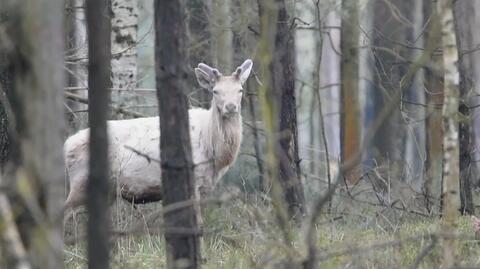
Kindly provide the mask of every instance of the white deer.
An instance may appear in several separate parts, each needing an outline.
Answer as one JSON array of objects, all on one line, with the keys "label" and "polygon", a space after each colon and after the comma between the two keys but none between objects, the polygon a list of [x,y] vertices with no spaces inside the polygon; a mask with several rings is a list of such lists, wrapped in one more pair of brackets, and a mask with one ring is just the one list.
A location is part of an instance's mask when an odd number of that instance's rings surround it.
[{"label": "white deer", "polygon": [[[216,69],[201,62],[195,70],[195,74],[200,85],[213,93],[210,109],[193,108],[189,110],[190,136],[192,148],[193,161],[195,165],[195,190],[197,194],[204,194],[209,193],[236,160],[242,139],[241,101],[243,94],[242,86],[250,75],[253,64],[249,58],[229,76],[224,76]],[[160,164],[146,157],[160,158],[159,145],[160,134],[158,117],[151,117],[127,120],[109,121],[108,125],[110,178],[114,190],[118,190],[122,198],[130,202],[139,203],[145,203],[161,200],[162,189]],[[78,132],[67,139],[64,146],[65,162],[70,188],[65,205],[66,210],[75,208],[83,204],[86,198],[86,190],[88,174],[88,158],[89,129],[85,129]],[[133,147],[137,152],[131,151]]]}]

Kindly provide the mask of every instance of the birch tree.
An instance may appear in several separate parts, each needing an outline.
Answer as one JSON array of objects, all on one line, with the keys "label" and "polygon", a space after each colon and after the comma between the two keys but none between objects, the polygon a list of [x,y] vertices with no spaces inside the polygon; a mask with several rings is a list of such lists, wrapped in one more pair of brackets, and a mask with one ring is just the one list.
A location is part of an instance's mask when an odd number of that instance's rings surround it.
[{"label": "birch tree", "polygon": [[[438,2],[438,7],[441,20],[442,32],[442,41],[444,68],[444,92],[443,109],[444,137],[443,142],[444,146],[443,157],[444,161],[443,172],[443,232],[450,233],[454,232],[457,226],[457,222],[459,205],[459,138],[458,134],[459,128],[458,116],[459,102],[459,71],[457,66],[458,58],[458,54],[452,7],[452,0],[442,0]],[[443,242],[443,267],[449,268],[454,266],[457,253],[457,248],[454,240],[446,238]]]},{"label": "birch tree", "polygon": [[137,0],[111,0],[111,46],[112,56],[111,60],[112,72],[112,88],[126,90],[135,90],[137,81],[137,55],[136,51],[138,20],[138,13]]},{"label": "birch tree", "polygon": [[[139,100],[138,95],[135,91],[137,87],[137,49],[138,9],[138,0],[110,0],[111,16],[111,87],[113,90],[112,101],[123,106],[131,106],[136,104]],[[126,115],[122,114],[115,117],[123,117]]]},{"label": "birch tree", "polygon": [[[182,13],[184,9],[181,1],[170,1],[156,0],[154,8],[155,14],[155,47],[157,94],[159,105],[160,127],[160,148],[162,164],[162,199],[164,208],[176,203],[188,201],[195,201],[197,197],[194,191],[194,177],[191,144],[189,136],[189,120],[183,80],[186,75],[185,60],[185,28]],[[165,233],[167,257],[167,268],[198,268],[200,264],[200,250],[197,212],[198,208],[194,203],[179,209],[164,214]]]}]

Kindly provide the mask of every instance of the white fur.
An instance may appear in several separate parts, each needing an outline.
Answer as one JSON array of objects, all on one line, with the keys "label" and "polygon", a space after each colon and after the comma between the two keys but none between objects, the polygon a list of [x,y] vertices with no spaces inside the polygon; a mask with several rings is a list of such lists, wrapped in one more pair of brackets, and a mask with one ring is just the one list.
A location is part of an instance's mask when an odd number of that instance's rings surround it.
[{"label": "white fur", "polygon": [[[235,161],[238,154],[242,137],[242,120],[239,112],[242,94],[240,90],[243,83],[238,77],[232,76],[225,77],[220,75],[219,77],[206,77],[210,80],[214,79],[214,83],[210,85],[216,93],[213,97],[210,109],[193,108],[189,110],[190,133],[193,161],[195,165],[195,173],[196,191],[204,194],[210,192]],[[161,172],[159,163],[142,155],[147,155],[155,159],[160,159],[159,144],[160,134],[158,117],[152,117],[127,120],[109,121],[108,126],[110,174],[112,183],[124,198],[132,197],[138,201],[149,195],[157,196],[161,195]],[[85,128],[67,139],[64,146],[66,168],[70,184],[70,191],[66,203],[66,208],[74,208],[84,203],[88,170],[88,152],[89,130]],[[238,106],[237,112],[225,111],[225,106],[230,103]],[[133,151],[129,147],[141,152],[141,156]],[[251,68],[251,61],[250,60],[249,73]],[[149,202],[153,199],[145,199]],[[241,75],[246,76],[243,71]],[[200,74],[204,76],[210,74]]]}]

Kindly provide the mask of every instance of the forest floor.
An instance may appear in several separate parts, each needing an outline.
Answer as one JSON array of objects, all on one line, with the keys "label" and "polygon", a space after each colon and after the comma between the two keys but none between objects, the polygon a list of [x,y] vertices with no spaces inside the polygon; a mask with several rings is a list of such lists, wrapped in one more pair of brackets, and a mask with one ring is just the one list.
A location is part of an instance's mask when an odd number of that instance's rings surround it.
[{"label": "forest floor", "polygon": [[[352,210],[348,213],[322,216],[317,225],[317,257],[321,268],[437,268],[441,266],[442,243],[441,224],[440,218],[415,216],[405,213],[390,214],[384,210],[380,211],[365,208]],[[201,268],[246,268],[286,268],[279,265],[285,264],[286,257],[291,257],[296,262],[301,263],[306,256],[305,227],[301,226],[290,231],[293,241],[290,246],[286,245],[283,234],[278,228],[271,208],[254,199],[238,199],[219,205],[209,205],[205,211],[205,232],[203,250],[205,262]],[[159,232],[155,232],[155,225],[149,225],[149,233],[118,233],[112,241],[111,268],[165,268],[165,246],[163,238]],[[480,240],[475,240],[472,223],[470,217],[459,217],[456,235],[457,262],[459,267],[480,268]],[[67,268],[86,268],[86,258],[85,243],[81,238],[66,246],[65,255],[65,264]],[[120,218],[112,217],[117,220],[116,229],[127,231],[133,222],[146,223],[146,213],[135,209],[130,211],[125,209]]]}]

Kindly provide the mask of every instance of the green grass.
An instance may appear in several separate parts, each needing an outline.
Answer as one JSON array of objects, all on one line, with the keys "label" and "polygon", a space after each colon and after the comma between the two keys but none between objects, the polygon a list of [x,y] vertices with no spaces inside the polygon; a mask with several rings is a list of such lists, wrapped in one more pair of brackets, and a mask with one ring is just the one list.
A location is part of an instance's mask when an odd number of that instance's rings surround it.
[{"label": "green grass", "polygon": [[[323,216],[317,227],[317,245],[321,268],[411,268],[419,254],[433,242],[429,235],[439,232],[440,219],[434,218],[406,217],[391,220],[377,214],[371,209],[365,209],[354,215],[344,214],[341,220],[327,221],[332,217]],[[249,202],[234,200],[220,206],[211,205],[204,212],[206,231],[203,255],[206,259],[202,268],[278,268],[289,255],[300,264],[306,255],[304,227],[298,227],[293,230],[295,242],[292,242],[293,248],[286,247],[272,215],[271,208],[251,198]],[[165,249],[162,236],[158,234],[154,235],[143,234],[141,235],[128,235],[116,238],[112,243],[111,268],[165,268]],[[469,217],[459,217],[458,222],[458,252],[457,261],[459,266],[470,267],[480,267],[480,242],[473,239],[473,229]],[[86,264],[85,242],[79,239],[77,243],[66,247],[65,262],[67,268],[85,268]],[[439,268],[441,264],[441,239],[426,254],[419,264],[419,268]],[[364,215],[360,219],[357,215]]]}]

